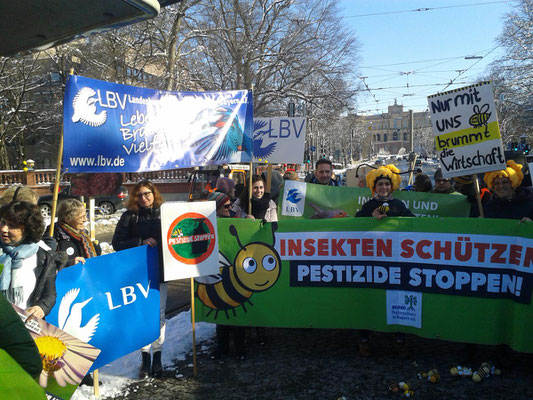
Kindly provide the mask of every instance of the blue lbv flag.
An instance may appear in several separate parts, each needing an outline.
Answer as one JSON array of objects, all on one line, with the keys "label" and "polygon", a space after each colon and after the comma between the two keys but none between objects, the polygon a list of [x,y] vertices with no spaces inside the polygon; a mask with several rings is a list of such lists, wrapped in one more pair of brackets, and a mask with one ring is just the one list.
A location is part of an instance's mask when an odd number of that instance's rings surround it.
[{"label": "blue lbv flag", "polygon": [[160,335],[159,306],[160,302],[159,283],[159,257],[157,249],[146,246],[142,246],[106,255],[87,259],[84,265],[80,264],[60,270],[56,279],[57,301],[55,306],[47,317],[47,321],[83,341],[92,345],[102,351],[93,365],[91,371],[111,362],[154,341]]}]

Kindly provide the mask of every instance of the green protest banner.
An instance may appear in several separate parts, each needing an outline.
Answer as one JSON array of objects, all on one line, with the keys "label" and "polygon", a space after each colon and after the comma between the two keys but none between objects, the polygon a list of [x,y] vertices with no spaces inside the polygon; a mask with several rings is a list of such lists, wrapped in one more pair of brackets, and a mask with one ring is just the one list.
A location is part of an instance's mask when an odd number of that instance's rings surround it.
[{"label": "green protest banner", "polygon": [[[369,188],[343,187],[335,187],[295,181],[286,181],[284,186],[280,191],[281,195],[278,206],[278,216],[279,220],[292,219],[313,219],[353,217],[363,204],[371,198],[371,193]],[[469,217],[470,205],[466,196],[406,191],[394,191],[393,197],[402,200],[409,209],[418,217]]]},{"label": "green protest banner", "polygon": [[533,283],[533,224],[509,220],[448,218],[386,218],[381,221],[370,218],[343,218],[317,221],[311,220],[293,220],[270,224],[241,219],[220,219],[218,223],[221,263],[220,274],[195,287],[197,320],[221,324],[277,327],[366,329],[384,332],[405,332],[425,337],[473,343],[494,344],[504,343],[519,351],[533,352],[530,330],[533,313],[531,294]]}]

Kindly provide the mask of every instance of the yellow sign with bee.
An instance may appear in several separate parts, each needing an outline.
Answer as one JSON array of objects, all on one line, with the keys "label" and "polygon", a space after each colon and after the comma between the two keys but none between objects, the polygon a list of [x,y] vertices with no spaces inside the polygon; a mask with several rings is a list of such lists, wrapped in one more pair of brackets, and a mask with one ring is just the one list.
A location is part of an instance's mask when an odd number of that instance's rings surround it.
[{"label": "yellow sign with bee", "polygon": [[478,84],[434,95],[428,97],[428,101],[436,148],[439,154],[441,168],[444,177],[448,178],[497,170],[505,168],[505,159],[492,89],[490,82],[482,82]]}]

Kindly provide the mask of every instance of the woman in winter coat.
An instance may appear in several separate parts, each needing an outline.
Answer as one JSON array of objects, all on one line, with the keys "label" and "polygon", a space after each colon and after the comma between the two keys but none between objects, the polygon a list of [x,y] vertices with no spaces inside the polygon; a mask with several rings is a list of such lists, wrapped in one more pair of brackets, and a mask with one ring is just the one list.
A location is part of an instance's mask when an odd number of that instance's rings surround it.
[{"label": "woman in winter coat", "polygon": [[251,212],[249,209],[249,194],[248,190],[244,190],[237,200],[234,203],[231,210],[236,218],[263,219],[268,222],[275,222],[278,220],[276,206],[269,193],[265,193],[265,182],[262,176],[258,175],[252,175],[252,187]]},{"label": "woman in winter coat", "polygon": [[[121,217],[116,227],[112,241],[113,248],[118,251],[144,245],[148,245],[152,247],[158,247],[161,256],[162,248],[160,208],[164,200],[158,190],[150,181],[145,180],[138,183],[133,189],[127,205],[127,210]],[[160,282],[160,337],[154,342],[142,348],[142,362],[139,377],[143,379],[149,376],[151,371],[152,377],[158,378],[162,377],[163,370],[161,360],[161,352],[165,336],[165,313],[168,284]],[[153,361],[150,356],[150,348],[153,353]]]},{"label": "woman in winter coat", "polygon": [[67,266],[71,266],[80,263],[84,264],[87,258],[95,257],[101,255],[101,249],[99,245],[91,240],[85,229],[86,215],[86,210],[84,204],[80,201],[76,199],[66,199],[59,202],[57,214],[58,218],[58,223],[55,228],[54,235],[58,245],[58,251],[64,252],[68,258]]},{"label": "woman in winter coat", "polygon": [[[372,199],[368,200],[356,214],[355,217],[373,217],[380,220],[386,217],[396,217],[400,216],[411,217],[415,216],[405,205],[401,200],[393,199],[392,195],[393,191],[399,189],[401,178],[398,174],[400,172],[393,164],[389,164],[370,171],[366,177],[367,186],[372,190]],[[371,349],[369,341],[370,334],[368,330],[361,330],[359,333],[359,352],[361,356],[366,357],[371,356]],[[407,345],[405,341],[405,335],[401,333],[395,333],[395,338],[394,347],[399,356],[403,357],[407,356]]]},{"label": "woman in winter coat", "polygon": [[49,314],[56,301],[56,290],[55,286],[56,266],[52,256],[43,248],[39,244],[44,231],[44,223],[38,206],[25,201],[16,201],[0,207],[0,264],[4,266],[0,276],[0,290],[12,304],[27,310],[31,314],[42,319]]},{"label": "woman in winter coat", "polygon": [[522,165],[518,164],[512,160],[508,160],[506,169],[486,173],[484,177],[485,182],[492,193],[491,197],[484,207],[485,217],[492,218],[520,219],[523,221],[531,221],[533,218],[533,193],[527,189],[520,186],[524,176],[522,172]]}]

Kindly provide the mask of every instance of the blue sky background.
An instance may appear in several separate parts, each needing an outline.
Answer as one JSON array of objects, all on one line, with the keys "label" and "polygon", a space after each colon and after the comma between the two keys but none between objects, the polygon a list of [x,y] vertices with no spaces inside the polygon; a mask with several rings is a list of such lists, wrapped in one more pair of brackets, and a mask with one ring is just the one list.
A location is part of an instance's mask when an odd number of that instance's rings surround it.
[{"label": "blue sky background", "polygon": [[[398,104],[404,104],[404,110],[424,111],[427,107],[427,96],[441,91],[454,89],[473,83],[487,74],[486,66],[503,54],[495,40],[502,30],[503,18],[513,7],[513,1],[477,0],[339,0],[341,11],[347,25],[353,28],[360,43],[360,58],[358,76],[362,77],[371,90],[358,97],[357,114],[375,114],[387,111],[387,106],[393,104],[396,98]],[[422,8],[434,8],[434,10],[415,12],[403,12]],[[464,56],[483,56],[482,60],[476,59],[465,60]],[[447,86],[451,79],[455,84]],[[468,70],[460,75],[460,70]],[[364,83],[360,78],[357,83]]]}]

